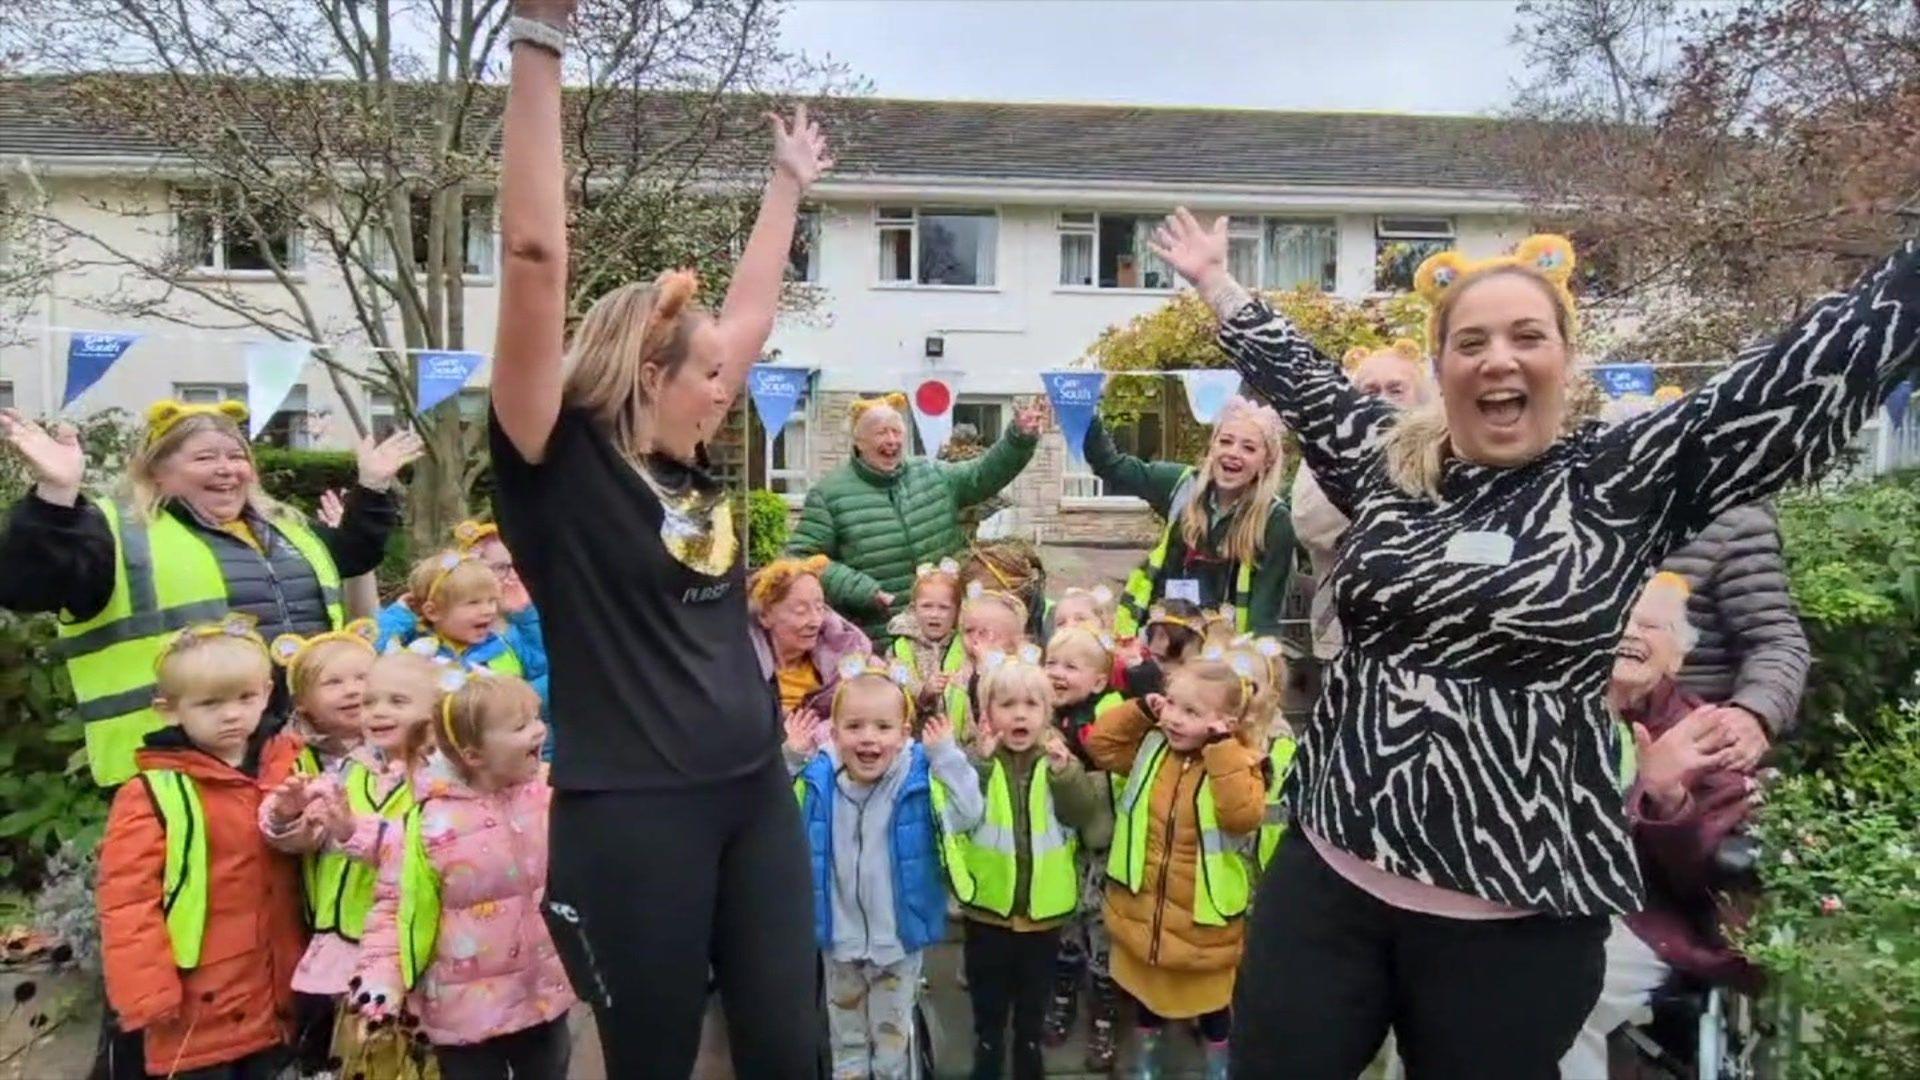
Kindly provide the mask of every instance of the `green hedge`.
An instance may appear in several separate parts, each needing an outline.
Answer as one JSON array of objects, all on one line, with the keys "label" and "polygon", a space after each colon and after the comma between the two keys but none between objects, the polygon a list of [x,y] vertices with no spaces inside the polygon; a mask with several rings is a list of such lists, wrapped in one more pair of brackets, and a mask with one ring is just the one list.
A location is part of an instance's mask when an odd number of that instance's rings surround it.
[{"label": "green hedge", "polygon": [[747,497],[748,549],[748,568],[758,568],[779,557],[784,550],[790,534],[789,511],[786,501],[781,495],[766,490],[751,490]]}]

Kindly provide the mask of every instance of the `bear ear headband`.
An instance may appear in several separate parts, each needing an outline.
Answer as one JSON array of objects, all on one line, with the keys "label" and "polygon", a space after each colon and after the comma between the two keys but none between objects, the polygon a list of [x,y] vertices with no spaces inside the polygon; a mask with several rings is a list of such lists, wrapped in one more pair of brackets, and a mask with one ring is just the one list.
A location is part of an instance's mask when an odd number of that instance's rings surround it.
[{"label": "bear ear headband", "polygon": [[1419,343],[1409,338],[1398,338],[1385,347],[1357,345],[1349,349],[1343,358],[1343,367],[1350,372],[1354,370],[1368,359],[1380,353],[1389,353],[1407,361],[1418,363],[1422,358],[1422,349]]},{"label": "bear ear headband", "polygon": [[431,602],[450,575],[464,563],[479,561],[473,556],[463,550],[443,553],[438,559],[438,566],[436,574],[432,579],[421,602]]},{"label": "bear ear headband", "polygon": [[757,609],[763,609],[773,596],[789,585],[796,578],[804,575],[819,576],[831,563],[827,556],[817,554],[804,558],[780,558],[769,563],[754,574],[749,583],[748,596],[750,603]]},{"label": "bear ear headband", "polygon": [[834,690],[829,713],[837,712],[841,695],[849,682],[856,678],[871,675],[886,679],[900,690],[906,703],[905,717],[910,723],[916,716],[914,697],[910,689],[914,679],[913,669],[903,661],[895,661],[890,664],[870,654],[851,654],[842,658],[836,668],[840,681]]},{"label": "bear ear headband", "polygon": [[313,648],[330,641],[348,642],[364,646],[370,656],[374,654],[378,631],[376,621],[370,618],[361,618],[350,621],[340,629],[305,637],[291,633],[284,633],[276,637],[268,646],[269,654],[277,665],[289,669],[289,691],[297,695],[300,689],[291,671],[299,659]]},{"label": "bear ear headband", "polygon": [[469,520],[461,522],[453,530],[452,536],[457,547],[462,551],[470,551],[488,539],[497,537],[499,532],[497,524],[491,523],[483,523]]},{"label": "bear ear headband", "polygon": [[1427,326],[1428,350],[1437,359],[1442,343],[1438,341],[1438,310],[1453,288],[1467,276],[1502,267],[1520,268],[1538,275],[1552,286],[1556,299],[1573,326],[1577,311],[1570,287],[1577,261],[1572,243],[1566,237],[1552,234],[1538,234],[1525,239],[1509,254],[1476,261],[1452,250],[1437,253],[1424,260],[1416,271],[1413,283],[1414,291],[1430,305]]},{"label": "bear ear headband", "polygon": [[909,401],[905,392],[895,392],[877,397],[856,399],[850,407],[850,417],[855,427],[866,413],[877,408],[886,407],[904,416],[909,409]]},{"label": "bear ear headband", "polygon": [[1006,606],[1016,617],[1019,623],[1025,624],[1029,615],[1025,602],[1007,591],[987,589],[981,581],[976,580],[968,584],[966,591],[966,602],[969,606],[981,600],[994,600]]},{"label": "bear ear headband", "polygon": [[1167,625],[1182,628],[1196,635],[1204,637],[1206,623],[1211,620],[1211,616],[1205,615],[1198,619],[1175,615],[1158,604],[1150,608],[1145,628],[1150,628],[1156,625]]},{"label": "bear ear headband", "polygon": [[230,612],[218,621],[187,626],[176,634],[157,658],[155,663],[156,671],[163,662],[173,654],[195,642],[216,637],[229,637],[249,641],[260,648],[263,653],[268,652],[266,644],[257,631],[257,617],[239,612]]},{"label": "bear ear headband", "polygon": [[1017,662],[1036,667],[1042,663],[1042,653],[1038,646],[1031,643],[1025,643],[1013,655],[1001,650],[992,650],[983,657],[981,667],[984,674],[994,674],[1009,663]]},{"label": "bear ear headband", "polygon": [[191,417],[203,415],[220,417],[237,426],[246,422],[249,413],[245,405],[237,401],[225,401],[214,404],[188,404],[175,400],[167,399],[153,403],[146,412],[147,428],[145,444],[150,446],[164,436],[181,422]]},{"label": "bear ear headband", "polygon": [[1262,404],[1242,395],[1234,395],[1224,407],[1215,428],[1227,422],[1238,420],[1251,422],[1261,429],[1269,438],[1277,442],[1284,438],[1285,426],[1277,411],[1268,405]]},{"label": "bear ear headband", "polygon": [[960,573],[960,568],[957,562],[951,558],[944,558],[937,565],[932,563],[920,563],[916,569],[916,579],[922,579],[932,576],[938,575],[950,577],[957,579]]}]

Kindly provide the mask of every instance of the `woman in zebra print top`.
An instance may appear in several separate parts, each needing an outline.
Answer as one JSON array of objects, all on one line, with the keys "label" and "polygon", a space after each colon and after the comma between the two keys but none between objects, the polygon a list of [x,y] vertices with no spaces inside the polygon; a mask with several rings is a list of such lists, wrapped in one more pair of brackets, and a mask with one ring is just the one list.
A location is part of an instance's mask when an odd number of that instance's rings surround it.
[{"label": "woman in zebra print top", "polygon": [[1471,266],[1454,257],[1421,273],[1437,300],[1428,338],[1443,402],[1406,415],[1356,391],[1290,322],[1227,275],[1225,218],[1206,230],[1182,209],[1158,232],[1156,250],[1199,288],[1223,322],[1220,341],[1249,385],[1269,399],[1295,431],[1328,499],[1353,521],[1330,578],[1345,639],[1303,739],[1289,790],[1297,826],[1260,888],[1236,1009],[1236,1076],[1355,1076],[1392,1025],[1414,1075],[1549,1075],[1598,991],[1607,914],[1636,910],[1643,894],[1619,790],[1619,741],[1603,699],[1614,647],[1637,590],[1662,558],[1723,512],[1815,475],[1853,438],[1889,389],[1913,369],[1920,332],[1920,257],[1911,241],[1847,292],[1819,299],[1776,341],[1751,348],[1707,386],[1661,409],[1610,428],[1590,424],[1563,436],[1566,387],[1573,377],[1572,249],[1557,238],[1534,238],[1514,257]]}]

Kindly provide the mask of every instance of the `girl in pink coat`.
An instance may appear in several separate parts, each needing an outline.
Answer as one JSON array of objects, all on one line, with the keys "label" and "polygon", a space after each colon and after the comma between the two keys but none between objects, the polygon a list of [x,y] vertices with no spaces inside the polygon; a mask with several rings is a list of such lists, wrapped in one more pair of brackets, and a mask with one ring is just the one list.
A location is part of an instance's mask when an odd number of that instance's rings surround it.
[{"label": "girl in pink coat", "polygon": [[543,919],[550,792],[539,756],[546,733],[536,693],[520,679],[452,670],[433,733],[439,750],[414,775],[415,806],[403,828],[387,830],[378,886],[363,945],[354,1000],[369,1026],[418,1018],[420,1032],[433,1046],[445,1080],[510,1075],[531,1080],[563,1080],[571,1050],[565,1017],[576,1001]]}]

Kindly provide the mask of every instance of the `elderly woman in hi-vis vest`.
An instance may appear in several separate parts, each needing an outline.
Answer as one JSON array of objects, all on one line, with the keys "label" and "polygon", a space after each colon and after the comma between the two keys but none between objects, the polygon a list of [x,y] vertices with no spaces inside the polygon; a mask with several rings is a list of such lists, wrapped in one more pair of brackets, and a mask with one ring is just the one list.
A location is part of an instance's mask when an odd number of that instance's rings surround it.
[{"label": "elderly woman in hi-vis vest", "polygon": [[[126,483],[112,495],[90,496],[81,491],[86,458],[72,425],[57,425],[51,432],[9,410],[0,412],[0,434],[27,466],[35,485],[10,511],[0,546],[0,608],[59,614],[59,649],[72,681],[93,777],[103,787],[121,784],[133,774],[135,752],[163,720],[151,709],[155,659],[177,630],[237,611],[256,617],[262,635],[321,633],[343,625],[341,581],[377,567],[400,513],[390,488],[399,470],[423,451],[418,436],[400,432],[379,443],[365,438],[358,447],[358,478],[338,527],[324,527],[263,492],[239,402],[195,406],[164,400],[147,410],[147,427],[127,467]],[[276,716],[284,690],[276,687]]]}]

